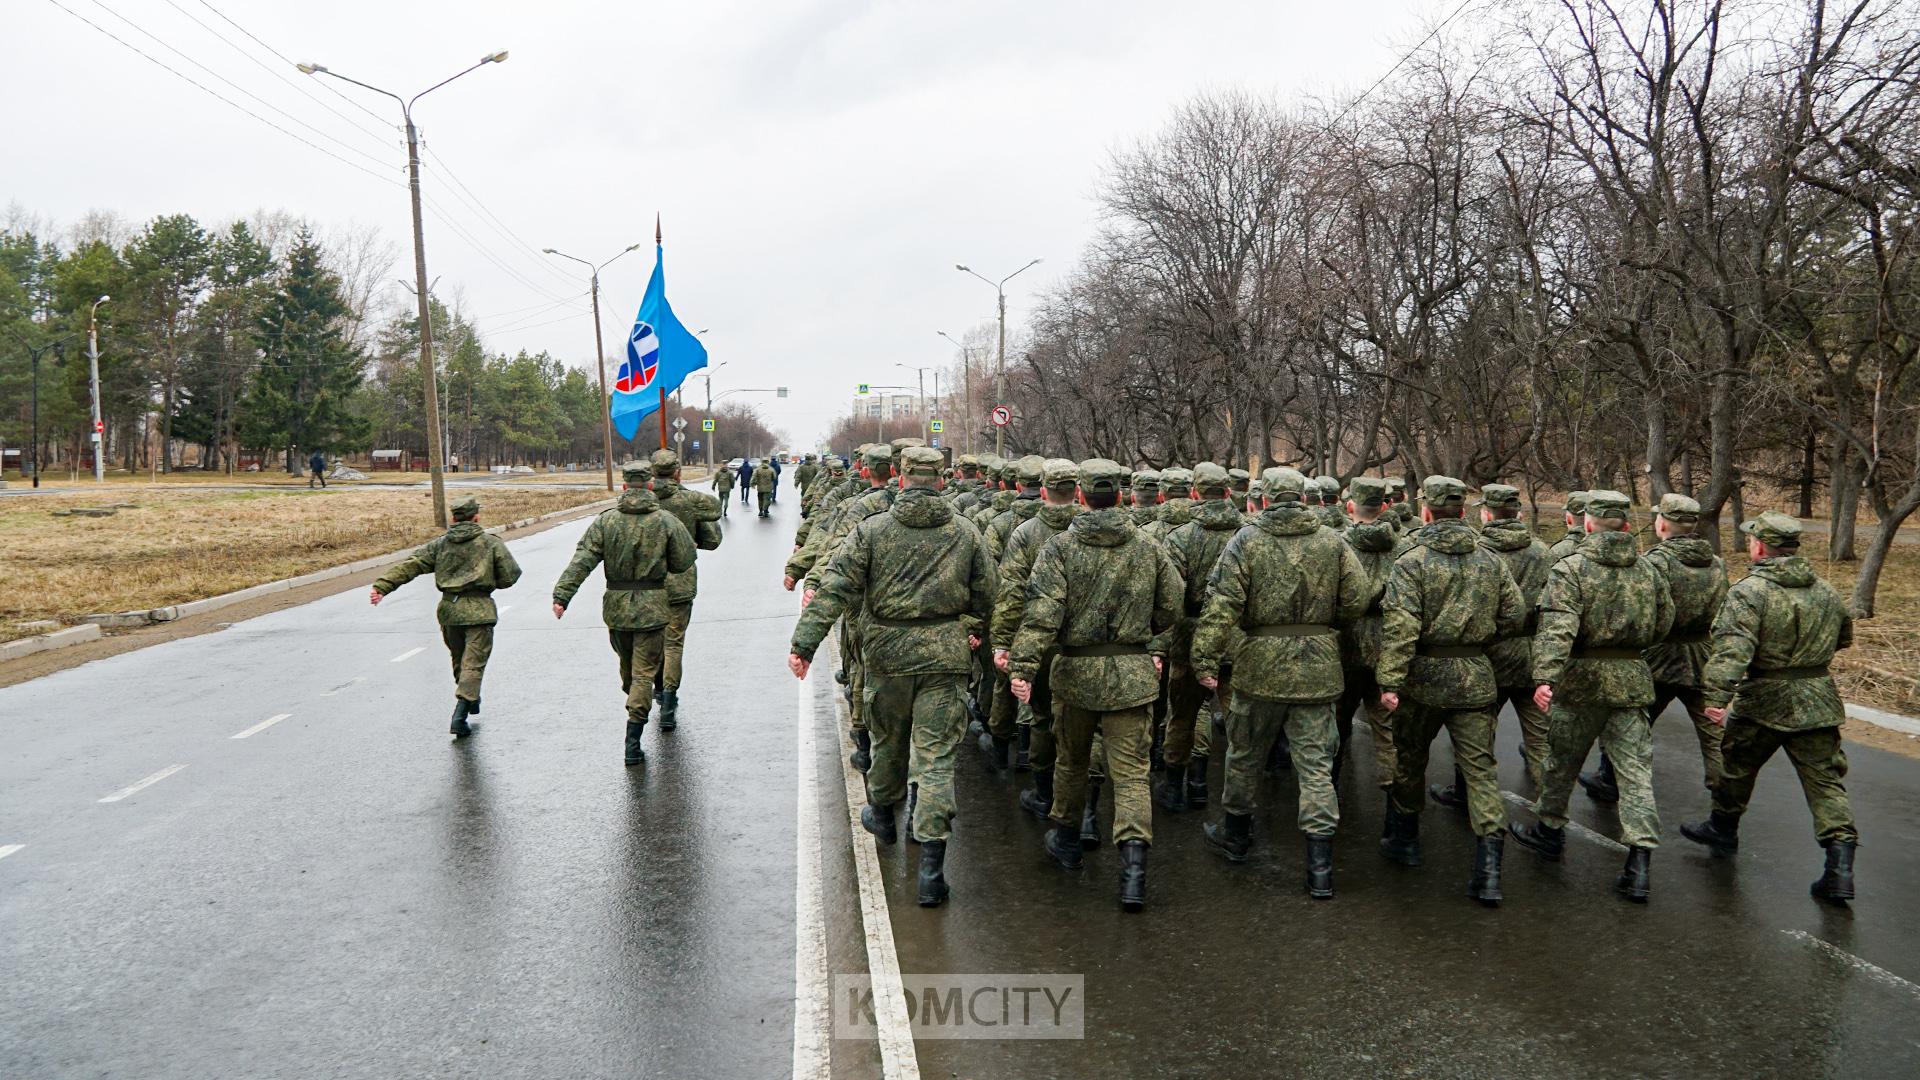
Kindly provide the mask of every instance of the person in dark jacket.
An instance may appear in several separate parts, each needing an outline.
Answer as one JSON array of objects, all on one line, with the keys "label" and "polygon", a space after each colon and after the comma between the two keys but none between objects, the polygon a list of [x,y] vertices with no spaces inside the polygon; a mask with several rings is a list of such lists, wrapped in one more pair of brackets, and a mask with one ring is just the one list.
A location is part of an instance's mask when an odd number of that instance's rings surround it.
[{"label": "person in dark jacket", "polygon": [[772,469],[774,479],[772,491],[769,500],[769,506],[777,502],[777,494],[782,468],[780,457],[776,455],[769,458],[768,461]]},{"label": "person in dark jacket", "polygon": [[740,499],[743,505],[747,505],[752,485],[752,478],[754,470],[753,459],[749,457],[743,459],[737,470],[739,479]]},{"label": "person in dark jacket", "polygon": [[323,489],[327,486],[325,477],[326,461],[324,454],[320,450],[315,450],[310,457],[308,462],[310,470],[309,489],[313,487],[316,482]]}]

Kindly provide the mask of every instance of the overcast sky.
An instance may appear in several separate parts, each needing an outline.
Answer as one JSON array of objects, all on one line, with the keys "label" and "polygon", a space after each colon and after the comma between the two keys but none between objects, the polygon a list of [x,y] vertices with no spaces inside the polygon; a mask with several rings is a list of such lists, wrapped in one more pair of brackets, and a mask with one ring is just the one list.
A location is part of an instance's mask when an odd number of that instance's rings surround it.
[{"label": "overcast sky", "polygon": [[[895,363],[946,364],[955,353],[936,333],[992,319],[993,290],[952,268],[963,261],[995,279],[1037,256],[1047,260],[1009,287],[1009,326],[1022,320],[1032,291],[1069,270],[1099,223],[1091,196],[1109,150],[1158,129],[1175,103],[1201,90],[1239,87],[1291,97],[1364,90],[1451,5],[1450,0],[1294,0],[857,2],[850,0],[623,3],[390,0],[56,0],[200,82],[370,172],[321,153],[157,67],[47,0],[6,0],[0,64],[10,138],[0,197],[66,226],[91,209],[113,210],[136,224],[157,213],[189,211],[208,224],[275,208],[331,224],[377,224],[403,253],[390,276],[411,277],[403,143],[392,128],[314,85],[234,27],[235,22],[280,53],[398,91],[416,91],[500,48],[511,56],[425,98],[415,113],[430,152],[424,186],[452,223],[428,215],[428,264],[443,296],[457,287],[491,350],[545,349],[577,365],[592,361],[592,326],[582,296],[585,275],[536,253],[548,245],[597,261],[651,235],[655,210],[664,216],[670,299],[690,329],[707,328],[716,390],[787,385],[792,397],[764,402],[768,421],[807,444],[847,408],[855,383],[913,383]],[[603,276],[603,316],[610,343],[619,342],[637,307],[652,258],[643,248]],[[355,100],[398,121],[392,101],[364,94]],[[465,204],[449,170],[504,228]],[[334,114],[275,75],[316,94]],[[324,135],[267,108],[252,93]]]}]

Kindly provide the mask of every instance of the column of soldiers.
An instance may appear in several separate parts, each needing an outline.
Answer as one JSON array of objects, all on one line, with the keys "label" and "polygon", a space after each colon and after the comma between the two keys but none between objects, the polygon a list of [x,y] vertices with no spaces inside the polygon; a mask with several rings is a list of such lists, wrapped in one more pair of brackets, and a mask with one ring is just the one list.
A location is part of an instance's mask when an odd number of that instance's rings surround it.
[{"label": "column of soldiers", "polygon": [[[1047,822],[1044,853],[1069,870],[1100,842],[1099,792],[1110,788],[1123,910],[1143,909],[1154,803],[1172,814],[1209,806],[1209,764],[1220,762],[1219,813],[1201,829],[1207,846],[1234,864],[1250,859],[1262,766],[1287,761],[1296,778],[1308,894],[1331,898],[1342,776],[1356,717],[1363,721],[1386,806],[1379,851],[1398,865],[1421,866],[1420,819],[1426,800],[1464,812],[1476,838],[1466,892],[1482,905],[1499,905],[1505,840],[1559,861],[1573,786],[1617,805],[1626,859],[1615,885],[1622,897],[1644,903],[1660,831],[1651,780],[1651,722],[1676,700],[1694,721],[1713,814],[1680,830],[1716,856],[1731,856],[1758,768],[1783,748],[1799,773],[1828,863],[1812,894],[1850,900],[1856,835],[1843,785],[1842,706],[1826,665],[1852,634],[1845,604],[1798,554],[1799,522],[1773,512],[1745,524],[1753,572],[1729,589],[1725,565],[1695,533],[1700,506],[1671,494],[1655,508],[1656,545],[1643,555],[1630,529],[1629,498],[1615,491],[1572,492],[1565,506],[1566,533],[1550,544],[1531,535],[1518,488],[1484,484],[1470,518],[1466,484],[1436,475],[1418,485],[1418,511],[1398,477],[1338,479],[1271,467],[1258,477],[1214,464],[1131,472],[1115,461],[962,456],[946,477],[938,453],[911,439],[860,448],[860,478],[831,457],[804,488],[802,525],[785,585],[806,588],[789,664],[801,676],[837,621],[856,765],[868,773],[863,825],[885,844],[898,840],[896,806],[905,803],[908,838],[921,845],[920,903],[944,902],[955,762],[969,719],[991,772],[1031,772],[1017,805]],[[1516,709],[1523,773],[1536,794],[1529,824],[1509,823],[1494,751],[1501,707]],[[1453,783],[1426,788],[1428,754],[1442,729],[1452,743]],[[1594,774],[1579,773],[1596,742],[1604,754]]]}]

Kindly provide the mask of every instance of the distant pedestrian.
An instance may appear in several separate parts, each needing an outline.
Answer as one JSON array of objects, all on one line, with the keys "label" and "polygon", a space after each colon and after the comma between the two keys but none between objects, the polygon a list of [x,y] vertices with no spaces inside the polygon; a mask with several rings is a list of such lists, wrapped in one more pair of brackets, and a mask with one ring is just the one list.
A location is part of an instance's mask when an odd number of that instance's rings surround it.
[{"label": "distant pedestrian", "polygon": [[327,488],[325,472],[326,468],[326,458],[321,451],[315,450],[310,457],[308,463],[310,468],[309,489],[313,488],[316,482],[321,489]]},{"label": "distant pedestrian", "polygon": [[763,463],[752,470],[752,486],[756,496],[759,518],[769,518],[773,495],[777,480],[777,471]]},{"label": "distant pedestrian", "polygon": [[733,470],[723,465],[715,471],[712,480],[712,487],[720,503],[722,516],[725,516],[728,508],[729,497],[735,485],[736,475]]},{"label": "distant pedestrian", "polygon": [[777,491],[782,471],[780,456],[776,455],[768,459],[771,466],[773,482],[770,496],[768,501],[770,506],[777,501]]},{"label": "distant pedestrian", "polygon": [[752,458],[743,458],[737,470],[740,490],[740,500],[743,506],[748,505],[749,492],[753,490],[752,480],[755,469]]}]

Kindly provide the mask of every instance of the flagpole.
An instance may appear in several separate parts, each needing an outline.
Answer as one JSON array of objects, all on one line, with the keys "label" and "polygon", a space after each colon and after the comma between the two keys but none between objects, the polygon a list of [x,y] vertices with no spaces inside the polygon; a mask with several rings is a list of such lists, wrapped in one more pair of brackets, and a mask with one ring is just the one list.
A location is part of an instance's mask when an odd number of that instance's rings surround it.
[{"label": "flagpole", "polygon": [[[668,434],[666,410],[667,406],[666,390],[663,383],[659,391],[660,449],[665,450],[667,446]],[[656,247],[659,248],[662,242],[662,232],[660,214],[656,211]]]}]

